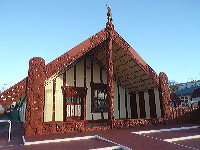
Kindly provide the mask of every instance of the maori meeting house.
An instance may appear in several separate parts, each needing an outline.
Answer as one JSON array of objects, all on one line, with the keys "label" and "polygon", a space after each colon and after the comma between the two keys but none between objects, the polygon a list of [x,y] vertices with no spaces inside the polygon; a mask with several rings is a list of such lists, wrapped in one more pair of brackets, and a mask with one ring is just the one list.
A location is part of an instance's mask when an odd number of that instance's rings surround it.
[{"label": "maori meeting house", "polygon": [[108,20],[105,28],[46,65],[44,59],[40,57],[33,57],[29,62],[28,76],[16,84],[0,94],[0,103],[5,109],[14,102],[19,101],[23,102],[20,115],[21,119],[24,124],[25,136],[55,133],[62,133],[80,131],[91,131],[118,128],[160,124],[175,123],[182,121],[188,117],[180,117],[192,112],[192,110],[178,110],[170,105],[170,95],[175,93],[169,88],[167,75],[163,72],[158,75],[119,34],[115,31],[110,12],[108,10]]}]

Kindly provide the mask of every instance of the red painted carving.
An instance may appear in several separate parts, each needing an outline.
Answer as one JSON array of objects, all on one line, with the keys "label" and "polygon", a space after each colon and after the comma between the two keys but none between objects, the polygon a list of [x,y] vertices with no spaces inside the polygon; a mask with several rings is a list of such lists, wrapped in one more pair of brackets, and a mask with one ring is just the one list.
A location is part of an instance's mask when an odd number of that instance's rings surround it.
[{"label": "red painted carving", "polygon": [[75,96],[85,96],[87,93],[87,87],[80,87],[68,86],[64,86],[62,87],[63,93],[64,93],[68,96],[70,97]]},{"label": "red painted carving", "polygon": [[149,119],[121,119],[123,120],[117,119],[112,122],[114,122],[113,125],[114,128],[119,128],[130,127],[139,126],[154,125],[163,124],[165,123],[163,119],[164,118],[149,118],[151,119],[147,118]]},{"label": "red painted carving", "polygon": [[[111,40],[112,33],[114,29],[114,28],[111,22],[108,22],[106,27],[107,27],[106,29],[108,33],[108,36],[110,36],[107,40],[106,56],[107,64],[107,90],[108,94],[107,97],[109,104],[108,119],[112,121],[113,120],[115,119],[114,114],[114,79],[113,68],[112,55],[113,51],[112,44],[112,38]],[[112,124],[111,127],[112,129]]]},{"label": "red painted carving", "polygon": [[181,99],[175,94],[173,90],[171,90],[170,98],[173,104],[173,107],[178,107],[180,105],[181,101]]},{"label": "red painted carving", "polygon": [[52,122],[44,123],[43,126],[43,132],[44,134],[57,133],[62,133],[82,131],[92,131],[105,130],[110,129],[110,126],[103,126],[99,127],[85,128],[84,126],[84,122],[80,121],[81,122]]},{"label": "red painted carving", "polygon": [[95,131],[106,130],[110,129],[110,126],[102,126],[98,127],[86,128],[83,130],[88,131]]},{"label": "red painted carving", "polygon": [[168,79],[167,75],[163,72],[162,71],[159,75],[160,83],[160,87],[161,91],[159,92],[161,92],[162,104],[161,102],[162,106],[163,114],[165,116],[163,116],[165,120],[167,120],[171,117],[170,110],[170,91],[171,91],[168,84]]},{"label": "red painted carving", "polygon": [[80,44],[73,48],[69,51],[59,57],[48,64],[47,65],[47,78],[49,78],[57,73],[62,69],[65,67],[66,67],[85,54],[101,43],[106,40],[107,36],[106,35],[106,31],[104,30],[101,31],[91,37]]},{"label": "red painted carving", "polygon": [[142,68],[144,68],[146,73],[148,74],[151,79],[153,79],[154,82],[158,85],[159,85],[159,78],[155,71],[147,64]]},{"label": "red painted carving", "polygon": [[75,132],[80,131],[84,131],[84,122],[80,122],[82,121],[78,122],[51,122],[43,123],[43,132],[44,134],[57,133]]},{"label": "red painted carving", "polygon": [[27,80],[25,77],[24,79],[16,84],[5,91],[1,93],[0,94],[0,104],[5,108],[7,107],[20,98],[26,94],[26,85],[27,81],[25,80]]},{"label": "red painted carving", "polygon": [[44,98],[44,94],[45,90],[44,86],[44,82],[46,78],[45,62],[44,59],[37,57],[36,58],[32,58],[29,62],[28,84],[27,94],[28,94],[27,98],[26,109],[25,131],[25,135],[29,136],[30,135],[38,135],[42,134],[43,125],[42,127],[43,120],[43,116]]}]

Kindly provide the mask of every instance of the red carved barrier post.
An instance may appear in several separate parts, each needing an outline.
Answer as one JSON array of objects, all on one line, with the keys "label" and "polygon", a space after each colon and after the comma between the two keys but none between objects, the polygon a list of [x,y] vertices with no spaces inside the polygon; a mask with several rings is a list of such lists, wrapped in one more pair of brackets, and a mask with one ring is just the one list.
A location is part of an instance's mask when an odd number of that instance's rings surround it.
[{"label": "red carved barrier post", "polygon": [[162,101],[161,101],[163,113],[164,120],[167,121],[167,120],[170,121],[169,119],[171,118],[170,105],[169,107],[170,97],[170,89],[168,83],[168,79],[167,75],[163,72],[162,71],[159,75],[160,89]]},{"label": "red carved barrier post", "polygon": [[43,115],[44,99],[45,91],[44,82],[46,78],[45,74],[46,74],[45,64],[45,60],[43,58],[37,57],[33,57],[29,62],[28,82],[28,86],[27,93],[28,94],[26,108],[26,114],[25,131],[25,135],[27,136],[34,135],[38,135],[42,134],[43,130]]},{"label": "red carved barrier post", "polygon": [[109,105],[108,118],[110,120],[111,124],[110,124],[112,129],[113,127],[113,120],[115,119],[114,114],[114,85],[113,76],[114,78],[113,71],[113,67],[112,56],[113,52],[112,45],[112,32],[114,29],[114,27],[112,23],[110,22],[109,21],[106,25],[106,29],[108,37],[107,41],[106,45],[107,44],[106,52],[107,68],[107,91],[108,95],[107,96]]}]

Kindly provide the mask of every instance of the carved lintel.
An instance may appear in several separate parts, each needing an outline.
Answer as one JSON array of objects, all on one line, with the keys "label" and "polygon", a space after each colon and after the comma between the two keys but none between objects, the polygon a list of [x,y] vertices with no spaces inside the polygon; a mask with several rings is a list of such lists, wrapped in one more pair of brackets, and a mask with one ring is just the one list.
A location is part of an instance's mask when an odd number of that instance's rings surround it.
[{"label": "carved lintel", "polygon": [[67,86],[62,86],[62,92],[66,94],[67,97],[80,96],[85,96],[87,93],[87,87],[81,87]]}]

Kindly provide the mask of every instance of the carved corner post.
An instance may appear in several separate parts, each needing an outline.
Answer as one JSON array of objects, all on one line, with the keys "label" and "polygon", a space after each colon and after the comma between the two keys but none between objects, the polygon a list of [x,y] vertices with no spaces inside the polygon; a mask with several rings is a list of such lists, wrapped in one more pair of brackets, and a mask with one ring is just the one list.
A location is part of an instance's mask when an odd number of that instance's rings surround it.
[{"label": "carved corner post", "polygon": [[27,136],[34,135],[38,135],[42,134],[43,128],[43,113],[44,105],[45,91],[44,82],[46,78],[45,60],[43,58],[37,57],[33,57],[29,62],[28,82],[27,95],[28,93],[26,107],[26,112],[25,131],[25,135]]},{"label": "carved corner post", "polygon": [[161,98],[161,102],[162,110],[163,114],[162,112],[162,117],[163,117],[165,121],[170,121],[171,117],[170,108],[169,101],[170,103],[170,89],[168,83],[168,79],[167,75],[163,72],[162,71],[159,75],[160,92]]},{"label": "carved corner post", "polygon": [[115,119],[114,112],[114,82],[113,65],[112,56],[113,52],[112,43],[112,36],[114,28],[113,24],[111,23],[113,22],[107,22],[106,27],[107,34],[106,51],[107,70],[107,93],[108,91],[107,96],[109,105],[108,114],[108,118],[110,122],[111,128],[113,128],[113,120]]}]

